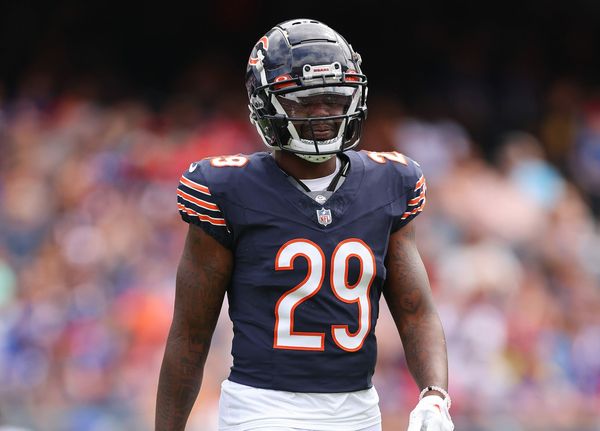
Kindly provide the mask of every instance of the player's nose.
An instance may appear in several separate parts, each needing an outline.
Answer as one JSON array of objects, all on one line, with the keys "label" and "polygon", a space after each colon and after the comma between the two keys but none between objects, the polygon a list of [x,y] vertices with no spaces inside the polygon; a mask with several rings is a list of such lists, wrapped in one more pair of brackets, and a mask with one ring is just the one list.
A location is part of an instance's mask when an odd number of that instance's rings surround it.
[{"label": "player's nose", "polygon": [[329,106],[327,104],[323,103],[314,103],[310,105],[309,110],[309,114],[311,117],[315,117],[326,116],[331,115],[331,110]]}]

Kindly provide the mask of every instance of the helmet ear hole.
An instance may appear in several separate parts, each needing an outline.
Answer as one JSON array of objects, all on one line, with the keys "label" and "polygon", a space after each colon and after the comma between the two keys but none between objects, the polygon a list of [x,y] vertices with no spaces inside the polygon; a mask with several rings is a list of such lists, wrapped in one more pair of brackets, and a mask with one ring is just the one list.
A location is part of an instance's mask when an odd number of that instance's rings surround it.
[{"label": "helmet ear hole", "polygon": [[281,147],[286,146],[290,138],[290,134],[288,128],[288,120],[286,115],[280,114],[276,114],[269,117],[269,126],[272,130],[273,144]]},{"label": "helmet ear hole", "polygon": [[362,120],[366,120],[368,115],[368,110],[366,106],[363,108],[359,108],[361,115]]},{"label": "helmet ear hole", "polygon": [[349,122],[344,132],[344,140],[346,141],[350,141],[355,134],[356,132],[357,126],[357,122],[353,120]]},{"label": "helmet ear hole", "polygon": [[272,123],[274,127],[281,128],[286,128],[288,124],[288,119],[286,115],[280,114],[276,114],[271,117],[272,119]]},{"label": "helmet ear hole", "polygon": [[344,141],[347,145],[349,147],[353,146],[355,142],[359,140],[362,130],[362,118],[356,118],[349,121],[349,122],[344,133]]}]

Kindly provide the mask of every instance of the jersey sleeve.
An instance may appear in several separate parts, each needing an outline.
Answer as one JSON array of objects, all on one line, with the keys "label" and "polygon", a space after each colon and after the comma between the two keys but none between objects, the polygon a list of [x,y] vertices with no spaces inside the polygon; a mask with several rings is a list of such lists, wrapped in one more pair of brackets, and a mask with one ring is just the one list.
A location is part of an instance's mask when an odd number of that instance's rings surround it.
[{"label": "jersey sleeve", "polygon": [[207,179],[203,173],[201,168],[201,164],[192,163],[189,169],[181,176],[177,191],[177,206],[182,219],[186,222],[198,226],[227,248],[231,248],[232,242],[232,235],[220,206],[216,197],[211,193]]},{"label": "jersey sleeve", "polygon": [[393,232],[406,225],[423,211],[427,200],[426,196],[427,186],[425,177],[419,164],[412,160],[407,158],[409,166],[409,172],[402,176],[404,196],[400,201],[400,209],[394,221]]}]

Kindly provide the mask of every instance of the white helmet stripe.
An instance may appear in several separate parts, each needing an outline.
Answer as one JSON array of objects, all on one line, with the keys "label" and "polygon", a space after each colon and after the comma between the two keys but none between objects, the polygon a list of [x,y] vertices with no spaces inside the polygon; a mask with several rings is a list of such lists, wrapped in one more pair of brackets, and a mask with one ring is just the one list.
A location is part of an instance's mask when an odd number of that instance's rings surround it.
[{"label": "white helmet stripe", "polygon": [[[284,115],[287,117],[287,114],[275,95],[271,94],[270,96],[271,102],[275,108],[277,113]],[[293,140],[294,139],[299,140],[301,139],[296,129],[292,123],[288,121],[287,128]]]},{"label": "white helmet stripe", "polygon": [[[353,97],[350,105],[347,111],[348,113],[352,113],[355,112],[360,98],[360,92],[356,90]],[[346,117],[346,119],[341,125],[338,132],[337,137],[341,138],[345,132],[346,126],[347,126],[349,121],[349,117]]]}]

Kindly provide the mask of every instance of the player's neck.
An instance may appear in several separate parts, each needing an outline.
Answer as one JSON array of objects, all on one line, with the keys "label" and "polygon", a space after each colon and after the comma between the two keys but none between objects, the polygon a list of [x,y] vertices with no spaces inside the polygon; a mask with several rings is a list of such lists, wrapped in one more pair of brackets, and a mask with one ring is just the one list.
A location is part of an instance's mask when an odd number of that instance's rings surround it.
[{"label": "player's neck", "polygon": [[291,153],[283,151],[274,151],[273,156],[278,166],[290,175],[298,179],[310,179],[321,178],[331,174],[336,170],[336,156],[322,163],[314,163],[303,159]]}]

